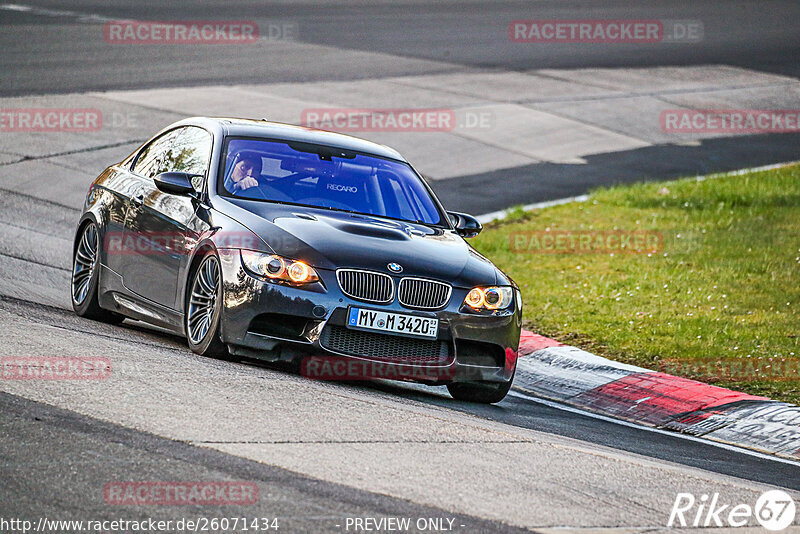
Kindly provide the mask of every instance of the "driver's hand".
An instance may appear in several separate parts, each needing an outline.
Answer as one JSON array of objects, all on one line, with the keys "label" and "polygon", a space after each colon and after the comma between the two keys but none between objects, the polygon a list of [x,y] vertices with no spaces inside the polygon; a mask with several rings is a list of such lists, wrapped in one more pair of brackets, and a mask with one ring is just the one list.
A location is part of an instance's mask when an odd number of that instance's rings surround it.
[{"label": "driver's hand", "polygon": [[258,186],[258,182],[255,178],[251,177],[245,177],[237,183],[237,189],[244,190],[249,188]]}]

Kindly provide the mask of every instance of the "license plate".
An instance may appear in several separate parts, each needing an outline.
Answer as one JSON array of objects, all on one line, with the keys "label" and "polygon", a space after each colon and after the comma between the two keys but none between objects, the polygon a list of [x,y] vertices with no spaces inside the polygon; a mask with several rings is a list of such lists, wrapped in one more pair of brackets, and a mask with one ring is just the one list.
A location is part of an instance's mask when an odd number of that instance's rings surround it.
[{"label": "license plate", "polygon": [[396,333],[419,337],[436,338],[438,330],[438,318],[429,318],[375,310],[356,308],[350,307],[348,318],[348,327],[359,329]]}]

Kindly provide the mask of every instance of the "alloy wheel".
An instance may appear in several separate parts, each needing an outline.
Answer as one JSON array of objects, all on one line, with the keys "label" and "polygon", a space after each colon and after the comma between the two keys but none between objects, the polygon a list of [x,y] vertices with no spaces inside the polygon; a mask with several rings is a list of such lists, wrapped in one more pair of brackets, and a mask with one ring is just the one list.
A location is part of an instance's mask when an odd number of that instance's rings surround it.
[{"label": "alloy wheel", "polygon": [[196,273],[192,287],[189,305],[187,322],[189,339],[195,344],[200,344],[208,333],[212,323],[215,310],[220,274],[218,260],[213,255],[205,259]]},{"label": "alloy wheel", "polygon": [[76,250],[72,276],[72,297],[76,304],[81,305],[86,299],[97,263],[98,248],[99,242],[97,229],[95,223],[90,223],[85,228],[82,235]]}]

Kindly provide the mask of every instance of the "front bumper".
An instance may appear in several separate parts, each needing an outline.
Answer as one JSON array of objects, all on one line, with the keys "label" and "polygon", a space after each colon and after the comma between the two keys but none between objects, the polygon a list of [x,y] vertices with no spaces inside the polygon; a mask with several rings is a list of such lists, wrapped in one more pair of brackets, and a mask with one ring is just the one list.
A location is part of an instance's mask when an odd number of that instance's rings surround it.
[{"label": "front bumper", "polygon": [[[336,379],[360,379],[379,368],[385,377],[435,383],[474,381],[507,382],[514,376],[521,326],[521,310],[517,294],[511,309],[479,315],[462,310],[461,306],[468,290],[454,287],[447,307],[434,311],[421,311],[403,307],[396,300],[384,305],[362,302],[346,296],[340,289],[334,272],[317,269],[321,281],[301,288],[256,279],[244,270],[238,250],[219,250],[223,280],[223,308],[221,318],[221,337],[234,354],[277,361],[303,359],[302,370],[321,369],[312,365],[326,358],[333,358],[339,370],[346,368],[338,359],[347,362],[347,372],[330,377]],[[398,335],[366,333],[347,329],[348,306],[438,318],[439,326],[436,341],[430,341]]]}]

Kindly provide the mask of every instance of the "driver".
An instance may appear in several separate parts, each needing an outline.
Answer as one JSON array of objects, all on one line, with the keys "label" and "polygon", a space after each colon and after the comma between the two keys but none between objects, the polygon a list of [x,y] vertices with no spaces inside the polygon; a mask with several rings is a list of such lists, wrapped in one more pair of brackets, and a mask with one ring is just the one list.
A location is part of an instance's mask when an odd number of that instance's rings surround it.
[{"label": "driver", "polygon": [[253,187],[259,187],[258,177],[260,177],[262,168],[262,160],[260,154],[250,151],[241,151],[235,156],[233,168],[231,173],[225,182],[225,186],[228,191],[235,194]]}]

